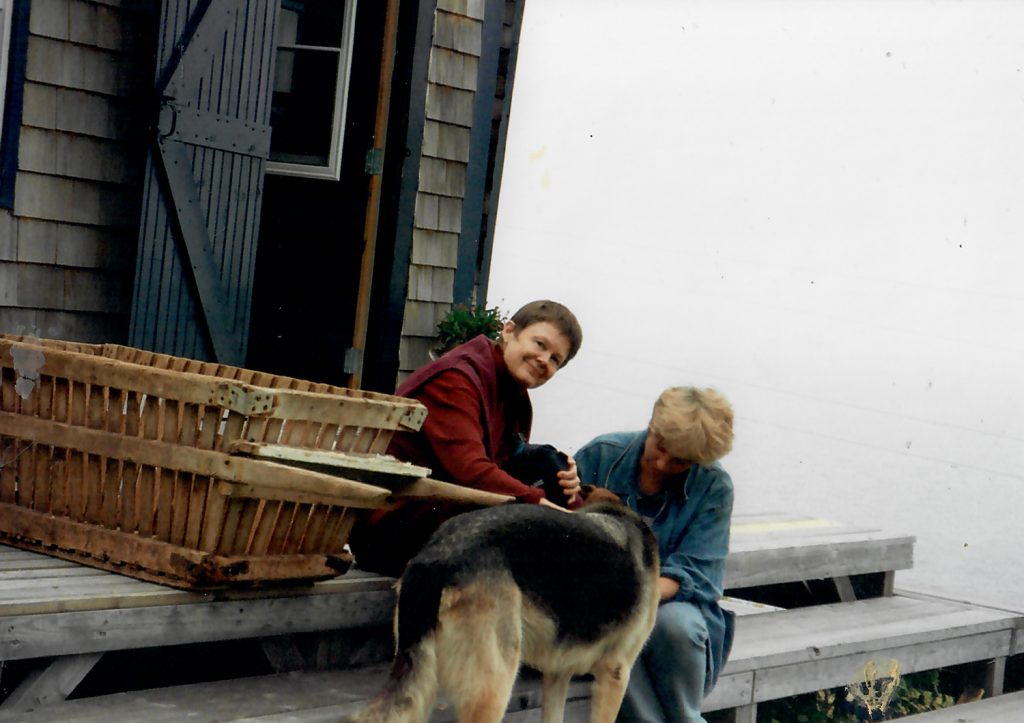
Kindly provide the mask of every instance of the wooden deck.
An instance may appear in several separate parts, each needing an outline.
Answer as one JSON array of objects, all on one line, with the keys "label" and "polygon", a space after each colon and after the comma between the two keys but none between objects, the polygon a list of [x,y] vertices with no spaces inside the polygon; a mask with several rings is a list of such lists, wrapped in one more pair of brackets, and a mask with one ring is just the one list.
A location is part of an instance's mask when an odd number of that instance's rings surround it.
[{"label": "wooden deck", "polygon": [[[387,625],[393,605],[392,580],[356,571],[311,586],[200,594],[160,586],[28,552],[0,547],[0,660],[40,659],[40,669],[0,706],[0,721],[110,720],[114,709],[119,719],[316,721],[332,720],[374,691],[385,673],[381,665],[343,672],[313,671],[286,673],[307,663],[283,654],[293,667],[276,667],[286,674],[61,702],[103,653],[115,650],[242,638],[262,640],[268,655],[293,633],[359,629]],[[726,579],[729,589],[807,580],[832,579],[844,602],[790,610],[731,602],[740,614],[733,654],[705,710],[734,709],[736,721],[754,721],[758,702],[847,683],[870,657],[899,659],[907,672],[977,660],[1002,660],[1024,648],[1021,616],[948,601],[891,595],[895,572],[912,566],[914,540],[910,536],[793,514],[736,515]],[[533,720],[541,698],[537,681],[528,677],[520,682],[507,721]],[[849,576],[870,573],[884,575],[883,597],[854,601]],[[589,707],[587,684],[576,682],[566,720],[583,720]],[[451,720],[451,711],[440,708],[433,721]]]}]

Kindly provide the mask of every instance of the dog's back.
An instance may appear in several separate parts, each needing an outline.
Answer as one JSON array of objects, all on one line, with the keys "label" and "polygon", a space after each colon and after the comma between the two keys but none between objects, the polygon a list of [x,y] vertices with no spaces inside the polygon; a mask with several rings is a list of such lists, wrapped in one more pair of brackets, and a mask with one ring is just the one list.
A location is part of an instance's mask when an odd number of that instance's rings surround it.
[{"label": "dog's back", "polygon": [[[461,515],[445,523],[408,566],[400,584],[396,624],[397,654],[387,689],[358,721],[425,721],[438,687],[446,691],[464,721],[501,720],[520,662],[525,662],[545,673],[545,711],[551,698],[562,697],[556,706],[559,712],[571,674],[595,673],[595,705],[601,705],[597,688],[609,678],[624,679],[652,626],[657,603],[658,545],[648,527],[631,511],[619,505],[599,504],[572,515],[532,505],[503,506]],[[615,710],[622,698],[613,681],[609,689]]]}]

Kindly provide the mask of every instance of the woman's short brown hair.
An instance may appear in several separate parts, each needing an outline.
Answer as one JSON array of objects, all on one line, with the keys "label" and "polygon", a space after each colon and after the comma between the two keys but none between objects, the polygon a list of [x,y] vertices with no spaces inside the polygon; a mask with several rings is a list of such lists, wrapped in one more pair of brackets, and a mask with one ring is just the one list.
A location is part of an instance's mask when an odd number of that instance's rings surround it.
[{"label": "woman's short brown hair", "polygon": [[582,343],[582,329],[575,315],[566,306],[551,300],[537,300],[524,305],[509,318],[519,332],[534,323],[547,322],[551,323],[565,336],[569,343],[569,350],[567,356],[560,364],[560,368],[565,366],[577,353]]},{"label": "woman's short brown hair", "polygon": [[732,447],[734,413],[728,401],[714,389],[701,389],[694,387],[672,387],[664,391],[655,403],[649,430],[659,436],[666,451],[681,460],[707,465],[726,455]]}]

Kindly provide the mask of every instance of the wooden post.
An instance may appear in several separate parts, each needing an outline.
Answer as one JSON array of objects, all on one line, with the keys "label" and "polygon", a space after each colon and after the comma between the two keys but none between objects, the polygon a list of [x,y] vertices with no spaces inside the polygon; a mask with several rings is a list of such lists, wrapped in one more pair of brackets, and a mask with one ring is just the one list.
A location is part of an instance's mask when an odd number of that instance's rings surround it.
[{"label": "wooden post", "polygon": [[[365,350],[370,308],[371,289],[378,232],[382,179],[380,172],[371,176],[364,229],[364,248],[362,257],[352,347],[361,355]],[[398,0],[388,0],[384,27],[385,36],[381,59],[378,101],[374,132],[374,149],[383,153],[386,143],[392,79],[396,46],[398,18]],[[348,387],[360,388],[364,359],[360,358],[357,370],[349,374]]]}]

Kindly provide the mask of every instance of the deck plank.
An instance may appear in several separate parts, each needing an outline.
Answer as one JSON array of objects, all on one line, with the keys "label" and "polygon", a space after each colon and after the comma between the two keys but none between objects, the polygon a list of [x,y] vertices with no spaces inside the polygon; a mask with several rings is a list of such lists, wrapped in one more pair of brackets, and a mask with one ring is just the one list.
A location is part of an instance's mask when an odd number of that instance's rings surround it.
[{"label": "deck plank", "polygon": [[908,716],[899,720],[909,723],[1019,723],[1024,715],[1024,691],[1018,691],[980,700],[976,702],[958,705],[940,710]]}]

